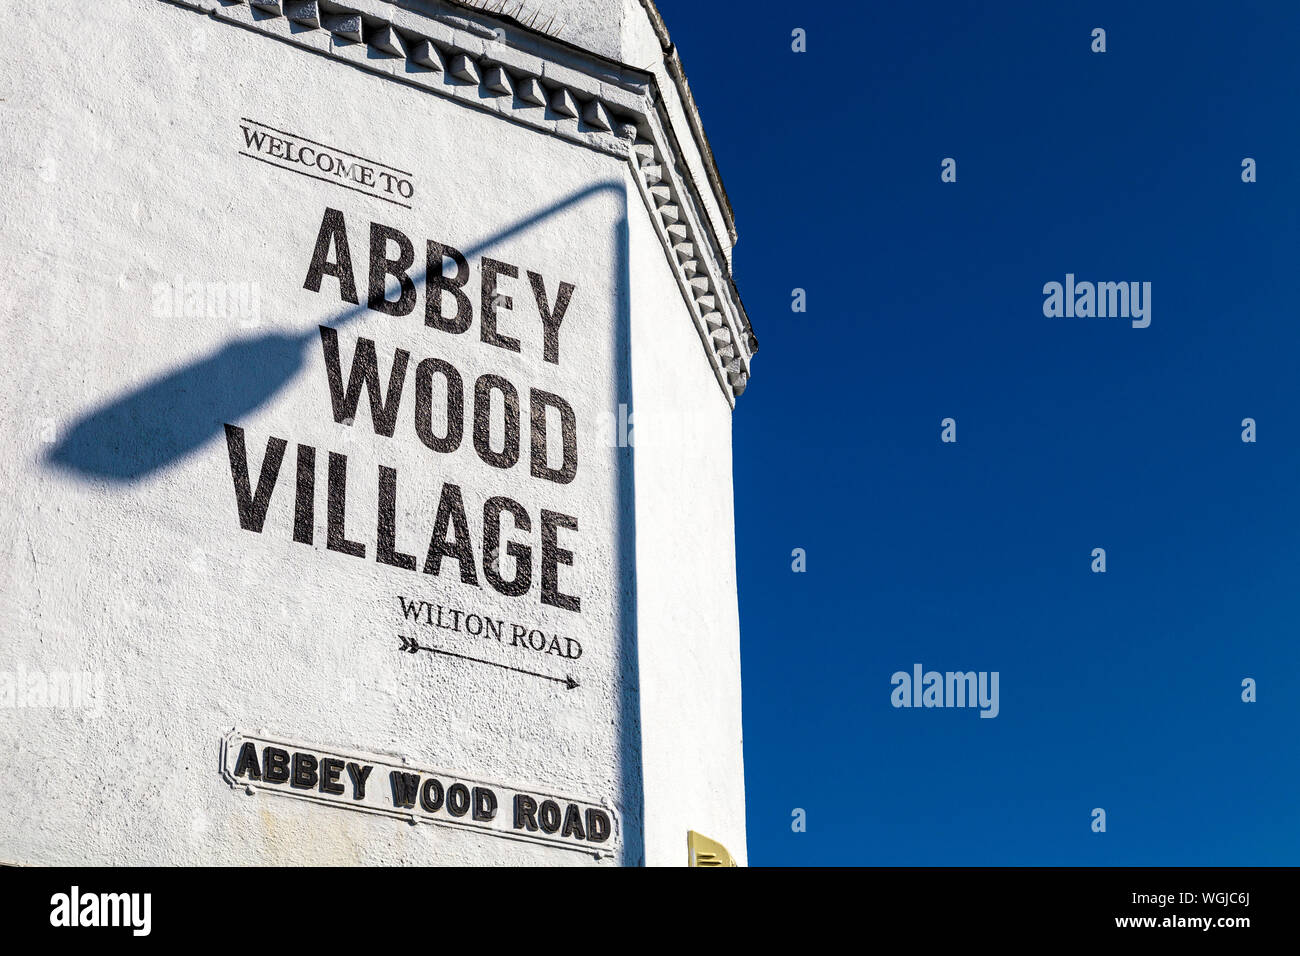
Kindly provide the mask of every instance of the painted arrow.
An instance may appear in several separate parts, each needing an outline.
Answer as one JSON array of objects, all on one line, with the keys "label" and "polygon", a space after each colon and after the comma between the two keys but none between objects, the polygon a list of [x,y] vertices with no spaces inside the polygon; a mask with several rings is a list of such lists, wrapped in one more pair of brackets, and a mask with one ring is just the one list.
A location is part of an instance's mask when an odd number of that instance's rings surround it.
[{"label": "painted arrow", "polygon": [[419,644],[417,640],[399,634],[399,650],[412,654],[422,651],[443,655],[499,668],[563,684],[569,690],[579,687],[579,683],[571,676],[557,677],[538,672],[481,659],[429,646]]}]

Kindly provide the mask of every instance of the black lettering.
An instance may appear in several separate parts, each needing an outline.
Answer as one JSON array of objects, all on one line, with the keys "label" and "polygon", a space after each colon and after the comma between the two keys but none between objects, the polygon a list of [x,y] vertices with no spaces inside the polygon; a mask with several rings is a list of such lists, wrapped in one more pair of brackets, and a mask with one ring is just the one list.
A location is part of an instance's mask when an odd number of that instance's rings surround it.
[{"label": "black lettering", "polygon": [[241,747],[234,772],[234,776],[238,777],[246,775],[253,780],[261,780],[261,774],[258,762],[256,747],[253,743],[245,741]]},{"label": "black lettering", "polygon": [[[453,557],[458,561],[461,581],[466,584],[478,585],[468,527],[460,487],[447,481],[443,485],[433,531],[422,573],[439,575],[443,557]],[[446,541],[447,532],[454,525],[455,541]]]},{"label": "black lettering", "polygon": [[473,820],[483,822],[488,822],[495,818],[498,808],[498,802],[494,792],[490,789],[485,787],[474,787],[473,792]]},{"label": "black lettering", "polygon": [[556,833],[560,828],[562,815],[558,804],[548,799],[541,802],[538,812],[538,822],[544,832],[552,834]]},{"label": "black lettering", "polygon": [[364,544],[347,539],[345,530],[347,457],[341,453],[329,452],[327,491],[327,549],[363,558],[366,552]]},{"label": "black lettering", "polygon": [[416,570],[416,559],[414,555],[397,551],[395,544],[395,516],[396,480],[397,474],[395,469],[380,465],[379,470],[378,519],[376,550],[376,562],[412,571]]},{"label": "black lettering", "polygon": [[497,328],[497,308],[508,310],[512,309],[513,301],[511,297],[498,292],[496,285],[498,274],[513,278],[518,276],[518,270],[516,266],[489,258],[484,256],[481,260],[481,310],[480,325],[481,341],[515,352],[521,351],[518,339],[499,334]]},{"label": "black lettering", "polygon": [[313,545],[314,537],[314,502],[315,448],[309,445],[297,444],[297,480],[295,498],[295,511],[293,541]]},{"label": "black lettering", "polygon": [[394,808],[413,808],[419,789],[420,778],[418,774],[410,774],[394,770],[389,773]]},{"label": "black lettering", "polygon": [[359,765],[353,762],[348,762],[347,768],[353,787],[353,799],[358,801],[364,799],[367,779],[373,768],[369,765]]},{"label": "black lettering", "polygon": [[564,822],[560,837],[568,837],[572,835],[576,840],[585,840],[585,834],[579,809],[576,805],[571,803],[566,807]]},{"label": "black lettering", "polygon": [[462,817],[468,812],[471,802],[471,796],[469,790],[464,784],[456,783],[448,787],[446,791],[446,807],[451,816]]},{"label": "black lettering", "polygon": [[386,395],[381,391],[375,343],[363,337],[358,338],[354,351],[346,393],[343,389],[337,330],[320,325],[320,331],[334,420],[339,423],[351,425],[355,420],[363,387],[368,396],[373,428],[377,434],[392,438],[410,354],[402,349],[395,349]]},{"label": "black lettering", "polygon": [[[463,435],[464,400],[462,378],[456,369],[447,362],[434,358],[426,358],[417,365],[415,376],[416,392],[415,425],[418,437],[429,449],[440,452],[454,452],[460,445]],[[435,374],[442,374],[446,381],[446,434],[440,437],[434,433],[432,427],[432,379]]]},{"label": "black lettering", "polygon": [[514,799],[514,820],[513,825],[514,829],[525,829],[535,832],[538,828],[535,816],[537,809],[537,803],[530,796],[523,794],[517,794]]},{"label": "black lettering", "polygon": [[609,816],[605,811],[593,808],[586,809],[587,837],[588,842],[603,842],[610,836],[612,827]]},{"label": "black lettering", "polygon": [[[470,326],[472,319],[472,307],[469,299],[463,290],[469,275],[468,263],[463,254],[452,247],[428,240],[427,244],[426,289],[426,325],[447,332],[457,334],[465,332]],[[454,318],[445,317],[442,313],[442,292],[450,292],[456,301],[457,311]],[[443,274],[443,257],[450,257],[457,265],[456,276],[448,277]]]},{"label": "black lettering", "polygon": [[554,309],[548,308],[544,283],[542,276],[529,270],[528,276],[536,301],[544,330],[544,344],[543,355],[544,361],[554,364],[559,364],[559,328],[570,302],[575,287],[569,283],[561,281],[558,290]]},{"label": "black lettering", "polygon": [[339,778],[345,766],[345,762],[336,758],[326,757],[320,760],[320,792],[341,795],[346,791]]},{"label": "black lettering", "polygon": [[280,784],[287,782],[290,777],[290,757],[288,752],[280,748],[268,746],[263,749],[263,770],[264,778],[267,783]]},{"label": "black lettering", "polygon": [[262,151],[262,145],[267,135],[262,131],[250,131],[249,127],[240,125],[244,133],[247,147],[253,148],[257,151]]},{"label": "black lettering", "polygon": [[422,607],[427,608],[427,602],[419,601],[412,599],[408,602],[405,598],[399,595],[398,599],[404,615],[404,619],[417,621],[419,620]]},{"label": "black lettering", "polygon": [[541,533],[542,540],[541,573],[542,588],[541,599],[543,603],[573,611],[580,611],[580,597],[561,593],[558,588],[558,565],[573,566],[573,553],[558,546],[557,528],[561,527],[576,531],[579,525],[576,518],[543,509],[541,513],[542,528]]},{"label": "black lettering", "polygon": [[427,812],[435,812],[442,806],[444,794],[441,783],[435,778],[430,777],[425,780],[421,788],[420,799],[422,808]]},{"label": "black lettering", "polygon": [[[326,208],[320,228],[304,288],[310,291],[319,292],[323,275],[332,275],[338,279],[341,299],[358,305],[358,300],[343,215],[338,209]],[[336,262],[330,262],[327,257],[332,243],[336,251]]]},{"label": "black lettering", "polygon": [[318,783],[317,770],[317,759],[314,755],[294,752],[292,759],[292,777],[291,786],[300,789],[314,789]]},{"label": "black lettering", "polygon": [[[530,390],[531,451],[531,475],[565,485],[574,480],[578,462],[576,428],[576,418],[571,406],[560,396],[534,388]],[[563,457],[562,467],[557,470],[548,467],[548,455],[546,411],[548,407],[557,409],[560,416]]]},{"label": "black lettering", "polygon": [[[513,467],[518,462],[520,442],[520,415],[517,392],[511,383],[499,376],[486,374],[479,377],[475,384],[475,397],[473,439],[475,450],[483,461],[497,468],[506,469]],[[502,451],[498,452],[492,450],[490,442],[491,416],[491,396],[493,391],[499,391],[503,397],[505,432]]]},{"label": "black lettering", "polygon": [[488,498],[484,505],[483,516],[483,565],[484,575],[492,587],[501,594],[509,596],[520,596],[527,592],[531,584],[532,566],[531,560],[532,550],[529,546],[512,541],[506,543],[505,552],[515,559],[515,573],[512,580],[506,581],[500,573],[500,515],[506,511],[512,514],[516,528],[525,532],[531,531],[531,520],[524,506],[504,496]]},{"label": "black lettering", "polygon": [[240,525],[242,529],[261,533],[287,443],[285,439],[269,437],[259,476],[256,493],[251,490],[248,464],[243,429],[229,424],[224,425]]},{"label": "black lettering", "polygon": [[[370,229],[369,295],[368,305],[371,310],[395,316],[406,316],[414,310],[416,299],[416,290],[408,272],[413,262],[414,250],[410,240],[399,230],[372,222]],[[397,277],[400,284],[400,295],[397,301],[389,301],[386,297],[386,280],[389,275]],[[398,244],[398,259],[389,259],[387,255],[388,245],[390,241]]]}]

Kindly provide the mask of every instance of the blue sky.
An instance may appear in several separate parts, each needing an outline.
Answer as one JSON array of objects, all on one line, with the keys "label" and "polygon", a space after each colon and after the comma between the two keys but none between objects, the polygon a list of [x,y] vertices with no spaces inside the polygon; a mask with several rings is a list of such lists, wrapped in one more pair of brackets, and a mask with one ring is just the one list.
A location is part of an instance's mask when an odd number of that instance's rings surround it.
[{"label": "blue sky", "polygon": [[[722,4],[658,0],[691,82],[738,221],[735,273],[762,347],[733,423],[751,864],[1294,865],[1300,857],[1300,780],[1296,701],[1300,692],[1300,393],[1295,279],[1300,248],[1300,9],[1289,3]],[[890,675],[920,662],[928,669],[1000,672],[1000,716],[981,720],[974,709],[893,709]],[[1045,318],[1042,286],[1069,273],[1081,280],[1151,282],[1151,326],[1140,330],[1121,318]],[[807,313],[790,311],[791,288],[807,289]],[[957,159],[957,183],[940,182],[942,158]],[[957,443],[940,443],[942,418],[957,420]],[[1258,182],[1241,182],[1242,158],[1257,160]],[[807,572],[791,572],[791,549],[807,549]],[[1092,28],[1106,29],[1107,52],[1090,52]],[[790,51],[793,28],[807,30],[807,53]],[[1258,702],[1241,702],[1244,677],[1258,681]],[[807,810],[807,833],[790,831],[794,807]],[[1091,832],[1092,808],[1107,810],[1107,832]],[[1258,442],[1241,441],[1244,417],[1257,420]],[[1106,549],[1107,573],[1090,571],[1095,547]]]}]

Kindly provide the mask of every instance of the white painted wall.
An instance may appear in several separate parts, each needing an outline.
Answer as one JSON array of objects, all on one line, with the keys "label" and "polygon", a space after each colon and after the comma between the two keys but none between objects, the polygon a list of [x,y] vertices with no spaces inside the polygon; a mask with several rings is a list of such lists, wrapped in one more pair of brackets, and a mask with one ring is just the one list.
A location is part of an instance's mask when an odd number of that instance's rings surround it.
[{"label": "white painted wall", "polygon": [[635,217],[630,231],[633,254],[632,334],[638,573],[636,582],[644,747],[647,864],[686,865],[686,831],[692,829],[723,843],[742,864],[746,858],[740,683],[739,631],[734,546],[730,407],[699,359],[700,342],[681,297],[665,293],[675,282],[650,221]]},{"label": "white painted wall", "polygon": [[[0,861],[31,863],[591,863],[590,855],[232,790],[218,772],[219,741],[232,727],[319,746],[386,755],[483,779],[542,788],[614,806],[622,824],[617,862],[683,862],[687,827],[744,851],[729,410],[623,161],[174,5],[151,0],[50,0],[16,20],[0,75],[8,133],[0,147],[9,175],[0,207],[0,254],[8,265],[0,308],[0,463],[8,492],[0,525],[0,676],[85,671],[105,682],[87,707],[0,706]],[[398,227],[417,247],[432,238],[470,253],[475,324],[461,337],[426,328],[417,313],[401,319],[365,310],[339,328],[345,370],[358,335],[375,340],[385,381],[395,347],[413,354],[395,437],[374,435],[365,399],[352,427],[332,421],[317,324],[337,324],[348,307],[328,276],[317,294],[302,286],[325,207],[345,212],[360,295],[365,296],[368,223]],[[493,493],[579,517],[581,530],[562,539],[579,557],[561,572],[562,590],[582,594],[581,614],[540,604],[536,587],[518,599],[460,583],[450,560],[438,578],[375,564],[374,528],[378,465],[398,469],[398,547],[423,558],[442,481],[461,485],[477,555],[482,501]],[[451,362],[468,385],[487,371],[564,396],[576,409],[580,431],[578,478],[564,486],[529,477],[526,405],[521,462],[508,472],[486,466],[469,447],[438,455],[416,440],[412,420],[414,363],[431,355]],[[581,639],[577,690],[441,656],[398,653],[399,593]],[[410,211],[237,156],[245,116],[412,171],[418,195]],[[269,435],[290,440],[262,534],[239,528],[222,422],[245,428],[254,480]],[[246,284],[257,291],[258,319],[163,315],[156,288],[182,282]],[[522,342],[519,355],[479,342],[479,255],[518,265],[521,277],[500,282],[515,304],[499,327]],[[368,545],[365,561],[324,549],[327,451],[349,455],[349,533]],[[526,269],[578,287],[561,332],[561,365],[546,364]],[[626,399],[629,374],[637,423],[684,419],[678,438],[634,454],[593,437]],[[317,447],[315,546],[292,542],[295,443]],[[425,628],[425,642],[515,665],[520,651]],[[107,472],[152,461],[181,422],[202,438],[191,451],[127,477]],[[268,354],[290,369],[251,401]],[[522,663],[558,673],[560,661],[529,655]],[[92,450],[103,423],[121,446]],[[527,217],[558,206],[541,221],[502,236]],[[633,368],[626,365],[629,306]]]}]

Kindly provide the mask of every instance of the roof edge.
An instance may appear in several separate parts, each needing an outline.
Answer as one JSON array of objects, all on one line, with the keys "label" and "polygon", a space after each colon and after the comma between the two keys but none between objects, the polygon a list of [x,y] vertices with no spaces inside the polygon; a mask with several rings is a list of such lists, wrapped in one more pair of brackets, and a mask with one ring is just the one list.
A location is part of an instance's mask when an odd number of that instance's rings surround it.
[{"label": "roof edge", "polygon": [[668,72],[681,98],[692,133],[700,148],[709,180],[718,199],[725,219],[730,241],[734,244],[738,240],[733,209],[713,153],[679,55],[669,33],[666,25],[653,0],[640,0],[640,4],[646,13],[660,45]]}]

